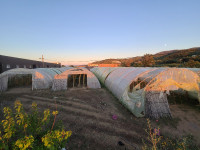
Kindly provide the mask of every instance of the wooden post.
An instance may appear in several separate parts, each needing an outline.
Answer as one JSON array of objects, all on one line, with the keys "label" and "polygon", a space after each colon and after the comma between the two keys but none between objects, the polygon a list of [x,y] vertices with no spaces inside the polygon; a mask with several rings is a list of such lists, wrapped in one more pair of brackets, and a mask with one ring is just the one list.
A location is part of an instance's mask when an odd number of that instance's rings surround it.
[{"label": "wooden post", "polygon": [[80,87],[81,75],[80,73],[79,78],[79,85],[78,86]]},{"label": "wooden post", "polygon": [[74,85],[75,81],[74,82],[75,75],[73,75],[73,87],[74,89]]},{"label": "wooden post", "polygon": [[85,88],[85,74],[83,74],[83,85]]}]

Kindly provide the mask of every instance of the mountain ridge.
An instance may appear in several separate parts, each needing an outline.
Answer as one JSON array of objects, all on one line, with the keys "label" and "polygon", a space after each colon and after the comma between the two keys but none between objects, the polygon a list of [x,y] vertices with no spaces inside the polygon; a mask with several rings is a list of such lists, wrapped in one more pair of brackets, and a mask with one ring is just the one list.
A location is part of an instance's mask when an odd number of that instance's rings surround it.
[{"label": "mountain ridge", "polygon": [[[191,60],[196,61],[200,63],[200,47],[195,47],[186,49],[181,49],[162,51],[155,54],[149,54],[154,57],[155,63],[154,67],[155,66],[163,66],[178,67],[182,67],[179,65],[186,63]],[[120,66],[135,66],[132,64],[137,64],[141,62],[144,56],[135,56],[137,57],[121,58],[112,58],[99,61],[94,62],[91,64],[111,64],[116,61],[120,61],[122,65]]]}]

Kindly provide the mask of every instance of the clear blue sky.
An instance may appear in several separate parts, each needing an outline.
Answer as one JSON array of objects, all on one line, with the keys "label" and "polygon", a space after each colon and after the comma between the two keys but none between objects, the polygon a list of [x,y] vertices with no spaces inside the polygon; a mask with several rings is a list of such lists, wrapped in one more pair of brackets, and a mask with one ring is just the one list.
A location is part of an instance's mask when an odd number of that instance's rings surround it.
[{"label": "clear blue sky", "polygon": [[46,60],[55,60],[60,61],[64,64],[79,64],[86,63],[91,60],[99,60],[109,58],[117,58],[132,57],[149,53],[156,53],[163,50],[182,49],[200,46],[200,0],[11,0],[0,0],[0,54],[11,56],[37,60],[43,54]]}]

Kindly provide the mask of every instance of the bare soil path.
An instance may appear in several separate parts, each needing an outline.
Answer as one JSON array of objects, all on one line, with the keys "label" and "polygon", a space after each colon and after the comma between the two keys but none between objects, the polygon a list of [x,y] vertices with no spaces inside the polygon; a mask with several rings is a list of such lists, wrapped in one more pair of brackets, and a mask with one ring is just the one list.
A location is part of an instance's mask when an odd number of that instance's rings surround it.
[{"label": "bare soil path", "polygon": [[[42,111],[48,108],[52,111],[56,109],[56,104],[58,112],[59,110],[58,120],[63,120],[64,125],[67,130],[71,130],[73,133],[67,146],[68,149],[92,149],[90,150],[99,149],[126,149],[138,149],[142,144],[142,138],[145,138],[145,133],[144,128],[146,128],[146,119],[142,118],[136,118],[127,110],[120,104],[116,98],[105,89],[94,89],[96,90],[88,89],[70,89],[66,91],[54,92],[47,90],[42,90],[34,91],[30,92],[30,90],[22,88],[15,88],[17,89],[12,89],[3,94],[0,99],[2,107],[6,105],[13,107],[14,102],[16,99],[21,101],[26,111],[30,111],[32,102],[35,101],[38,105],[39,110]],[[121,146],[117,143],[120,141],[125,144],[125,146]],[[111,117],[114,115],[118,116],[116,120]]]},{"label": "bare soil path", "polygon": [[[0,95],[0,114],[4,106],[8,106],[13,107],[14,103],[16,99],[21,101],[26,111],[30,111],[31,105],[34,100],[38,105],[39,111],[42,111],[48,108],[52,111],[56,109],[56,104],[59,112],[58,119],[63,121],[66,130],[70,130],[73,132],[67,145],[67,149],[79,150],[77,149],[86,150],[84,149],[91,150],[119,150],[123,149],[129,150],[140,149],[143,144],[142,139],[146,140],[147,136],[144,129],[146,128],[146,118],[137,118],[132,115],[128,110],[124,108],[114,96],[105,89],[83,89],[77,88],[73,89],[69,89],[66,91],[53,92],[50,90],[44,90],[30,91],[30,89],[20,88],[12,89]],[[200,124],[199,112],[191,109],[187,112],[183,109],[176,106],[172,106],[171,109],[173,116],[181,118],[177,123],[176,128],[170,126],[161,122],[161,132],[165,134],[180,135],[188,134],[193,133],[196,139],[200,138],[199,130]],[[125,144],[125,146],[121,146],[117,143],[120,141]],[[159,124],[154,121],[152,121],[153,126],[157,126]],[[114,115],[118,116],[116,120],[111,117]],[[0,115],[0,120],[3,116]],[[189,114],[187,117],[186,113]]]}]

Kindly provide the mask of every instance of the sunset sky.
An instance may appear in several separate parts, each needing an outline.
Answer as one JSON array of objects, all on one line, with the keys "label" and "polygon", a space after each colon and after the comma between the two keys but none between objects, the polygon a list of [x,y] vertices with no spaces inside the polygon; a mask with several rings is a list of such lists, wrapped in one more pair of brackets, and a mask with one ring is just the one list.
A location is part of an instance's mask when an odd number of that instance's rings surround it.
[{"label": "sunset sky", "polygon": [[183,49],[200,46],[200,13],[199,8],[200,4],[200,0],[11,0],[0,0],[0,55],[4,55],[37,60],[44,54],[45,61],[58,61],[64,64],[86,64],[93,61],[109,58],[119,58],[132,57],[149,53],[153,54],[164,50]]}]

